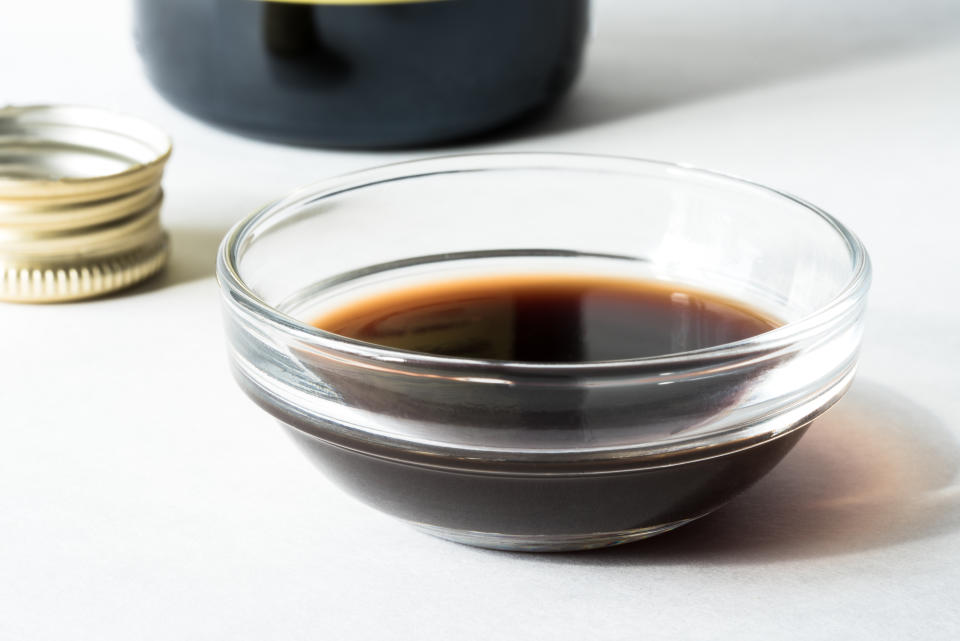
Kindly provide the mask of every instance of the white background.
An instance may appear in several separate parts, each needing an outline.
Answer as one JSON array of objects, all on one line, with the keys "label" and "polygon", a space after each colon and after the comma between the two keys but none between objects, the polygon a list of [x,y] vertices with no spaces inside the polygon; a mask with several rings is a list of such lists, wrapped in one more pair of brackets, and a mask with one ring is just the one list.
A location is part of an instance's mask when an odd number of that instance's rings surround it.
[{"label": "white background", "polygon": [[833,212],[861,235],[873,255],[875,276],[860,376],[849,396],[814,428],[776,472],[722,511],[667,536],[617,549],[581,554],[536,556],[481,551],[432,539],[358,504],[325,482],[268,417],[245,399],[227,375],[213,268],[214,249],[227,226],[262,203],[318,177],[423,154],[326,152],[255,142],[214,130],[171,109],[148,87],[134,53],[127,1],[3,0],[0,4],[0,103],[94,103],[140,114],[170,131],[175,139],[164,216],[175,246],[166,274],[123,295],[91,303],[51,306],[0,305],[0,639],[552,639],[956,639],[960,633],[960,338],[958,184],[960,176],[960,4],[953,0],[746,2],[599,0],[585,72],[569,103],[556,117],[514,137],[472,145],[470,149],[566,150],[637,155],[695,164],[745,176],[798,194]]}]

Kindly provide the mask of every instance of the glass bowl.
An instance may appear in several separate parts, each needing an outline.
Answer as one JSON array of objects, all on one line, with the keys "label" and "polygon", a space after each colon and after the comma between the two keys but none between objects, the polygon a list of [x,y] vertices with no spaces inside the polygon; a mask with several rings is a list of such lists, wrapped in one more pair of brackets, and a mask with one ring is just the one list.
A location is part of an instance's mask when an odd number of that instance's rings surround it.
[{"label": "glass bowl", "polygon": [[[799,199],[744,180],[662,162],[572,154],[476,154],[400,163],[322,181],[269,205],[234,226],[221,245],[217,265],[233,372],[245,393],[282,423],[329,477],[360,500],[437,536],[482,547],[536,551],[585,549],[620,544],[664,532],[711,512],[762,477],[790,450],[811,422],[844,394],[855,372],[870,274],[869,258],[859,240],[831,216]],[[320,311],[353,297],[419,281],[441,281],[488,273],[603,275],[659,281],[710,291],[758,309],[783,323],[775,329],[744,340],[698,350],[634,359],[564,363],[503,361],[439,356],[382,347],[328,333],[310,325]]]}]

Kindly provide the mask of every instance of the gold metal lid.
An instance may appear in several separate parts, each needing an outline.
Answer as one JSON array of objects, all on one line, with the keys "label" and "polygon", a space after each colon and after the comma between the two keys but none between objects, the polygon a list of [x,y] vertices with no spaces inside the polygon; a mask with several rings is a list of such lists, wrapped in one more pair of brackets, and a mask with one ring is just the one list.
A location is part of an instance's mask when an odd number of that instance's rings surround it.
[{"label": "gold metal lid", "polygon": [[169,239],[160,224],[159,214],[163,198],[160,181],[172,147],[169,137],[158,128],[138,118],[93,107],[65,106],[0,107],[0,300],[23,302],[50,302],[95,296],[128,286],[158,271],[166,261]]},{"label": "gold metal lid", "polygon": [[108,198],[142,189],[159,181],[165,164],[171,153],[172,143],[166,134],[151,124],[135,117],[94,107],[72,106],[11,106],[0,109],[0,201],[26,201],[32,206],[82,203]]},{"label": "gold metal lid", "polygon": [[119,290],[137,283],[156,273],[165,265],[169,252],[169,241],[166,233],[162,233],[157,242],[129,251],[92,260],[69,262],[54,266],[7,263],[0,258],[0,300],[31,303],[63,302],[99,296]]},{"label": "gold metal lid", "polygon": [[98,225],[62,231],[24,232],[0,228],[0,261],[58,261],[92,258],[129,250],[153,242],[162,232],[159,216],[161,202],[159,200],[145,210],[120,220]]},{"label": "gold metal lid", "polygon": [[112,198],[74,205],[32,205],[27,201],[0,201],[0,229],[15,229],[25,231],[42,231],[65,230],[96,225],[126,217],[141,211],[159,202],[163,194],[158,182],[140,190]]}]

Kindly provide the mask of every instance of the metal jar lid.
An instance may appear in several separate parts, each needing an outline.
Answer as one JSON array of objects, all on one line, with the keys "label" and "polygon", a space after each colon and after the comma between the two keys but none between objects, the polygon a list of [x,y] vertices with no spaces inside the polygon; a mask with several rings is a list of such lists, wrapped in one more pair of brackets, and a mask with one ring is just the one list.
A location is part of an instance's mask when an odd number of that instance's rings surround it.
[{"label": "metal jar lid", "polygon": [[91,107],[65,106],[29,106],[0,108],[0,300],[23,302],[52,302],[97,296],[135,283],[163,268],[168,252],[168,238],[158,221],[162,200],[161,177],[172,147],[168,135],[139,118]]}]

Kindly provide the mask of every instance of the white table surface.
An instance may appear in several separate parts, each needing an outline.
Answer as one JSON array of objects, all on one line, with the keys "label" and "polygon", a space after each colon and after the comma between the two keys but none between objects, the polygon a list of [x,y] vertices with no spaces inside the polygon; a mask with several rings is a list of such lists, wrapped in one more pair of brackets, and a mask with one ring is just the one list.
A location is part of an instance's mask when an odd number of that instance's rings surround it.
[{"label": "white table surface", "polygon": [[567,150],[627,154],[686,162],[738,174],[802,195],[837,215],[861,235],[872,254],[876,271],[860,375],[848,397],[815,427],[783,464],[753,489],[718,513],[667,536],[604,552],[543,556],[488,552],[434,540],[353,501],[322,479],[269,417],[247,401],[228,375],[213,270],[215,248],[227,226],[259,205],[313,179],[422,153],[349,153],[299,149],[246,140],[211,128],[171,109],[148,87],[133,51],[127,2],[5,1],[0,14],[0,103],[88,102],[141,114],[172,132],[177,146],[165,182],[168,198],[163,215],[175,244],[171,266],[163,276],[120,296],[96,302],[54,306],[0,305],[0,640],[45,639],[552,639],[956,639],[960,633],[960,320],[958,183],[960,179],[960,5],[953,0],[907,2],[653,2],[598,0],[589,62],[571,101],[554,119],[512,138],[473,145],[472,149]]}]

